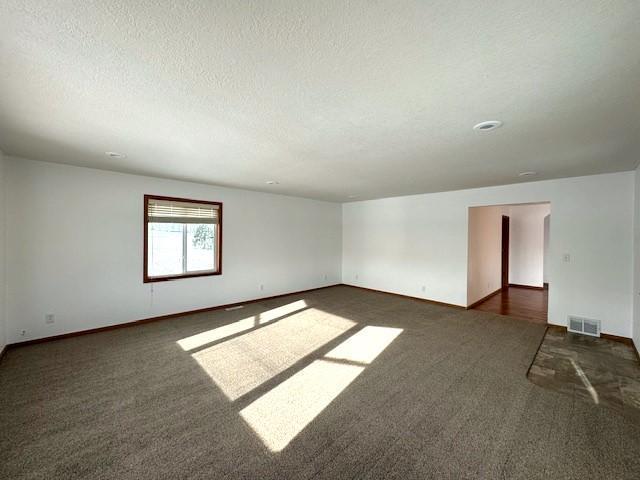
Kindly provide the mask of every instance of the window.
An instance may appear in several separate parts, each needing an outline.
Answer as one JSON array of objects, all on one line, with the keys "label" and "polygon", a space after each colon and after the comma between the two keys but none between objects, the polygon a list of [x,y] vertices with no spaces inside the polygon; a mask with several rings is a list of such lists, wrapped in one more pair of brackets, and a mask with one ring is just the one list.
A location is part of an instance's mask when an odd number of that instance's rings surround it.
[{"label": "window", "polygon": [[144,195],[144,282],[164,281],[180,278],[221,274],[222,203],[217,202],[199,201],[178,198]]}]

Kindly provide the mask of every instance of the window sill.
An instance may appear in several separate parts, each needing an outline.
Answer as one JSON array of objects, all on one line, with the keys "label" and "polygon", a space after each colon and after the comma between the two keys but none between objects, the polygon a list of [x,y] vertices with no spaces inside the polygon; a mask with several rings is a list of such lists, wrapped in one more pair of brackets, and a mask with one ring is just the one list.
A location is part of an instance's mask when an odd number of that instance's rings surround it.
[{"label": "window sill", "polygon": [[209,276],[213,276],[220,275],[223,273],[220,271],[207,271],[203,272],[196,272],[183,274],[163,276],[149,277],[145,275],[143,279],[143,283],[149,283],[158,282],[169,281],[187,278],[191,278]]}]

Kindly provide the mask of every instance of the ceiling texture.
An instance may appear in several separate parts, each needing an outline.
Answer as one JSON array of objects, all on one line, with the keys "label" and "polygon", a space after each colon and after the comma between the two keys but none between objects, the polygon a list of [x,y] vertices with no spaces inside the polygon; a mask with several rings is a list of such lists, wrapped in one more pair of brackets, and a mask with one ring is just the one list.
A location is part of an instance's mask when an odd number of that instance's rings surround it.
[{"label": "ceiling texture", "polygon": [[[70,0],[62,1],[2,0],[0,7],[0,149],[9,155],[68,164],[335,201],[345,201],[478,187],[633,169],[640,159],[640,4],[639,0],[563,1],[397,1],[260,1]],[[471,127],[484,120],[503,120],[503,127],[491,132],[476,132]],[[122,152],[127,158],[108,158],[106,151]],[[518,177],[522,171],[536,171],[536,176]]]}]

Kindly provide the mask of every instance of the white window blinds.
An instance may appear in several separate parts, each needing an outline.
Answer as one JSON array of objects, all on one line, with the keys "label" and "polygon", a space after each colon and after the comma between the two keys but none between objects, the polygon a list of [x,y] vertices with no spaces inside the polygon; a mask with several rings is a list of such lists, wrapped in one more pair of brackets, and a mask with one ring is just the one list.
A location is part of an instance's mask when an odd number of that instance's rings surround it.
[{"label": "white window blinds", "polygon": [[219,224],[219,205],[200,203],[185,202],[155,199],[148,199],[148,221],[151,223],[180,223],[203,224]]}]

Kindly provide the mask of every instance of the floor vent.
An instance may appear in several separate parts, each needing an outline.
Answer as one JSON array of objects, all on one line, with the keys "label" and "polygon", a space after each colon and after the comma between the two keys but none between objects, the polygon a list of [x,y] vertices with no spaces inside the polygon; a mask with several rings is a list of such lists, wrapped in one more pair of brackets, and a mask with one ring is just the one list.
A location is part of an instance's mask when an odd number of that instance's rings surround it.
[{"label": "floor vent", "polygon": [[568,331],[575,333],[583,334],[598,337],[600,336],[601,328],[601,324],[600,320],[595,320],[581,317],[573,316],[568,316]]}]

